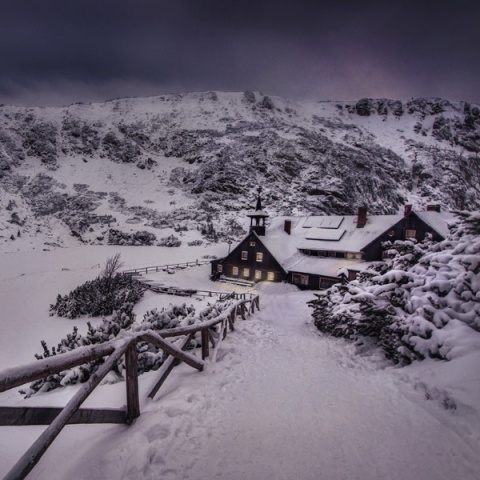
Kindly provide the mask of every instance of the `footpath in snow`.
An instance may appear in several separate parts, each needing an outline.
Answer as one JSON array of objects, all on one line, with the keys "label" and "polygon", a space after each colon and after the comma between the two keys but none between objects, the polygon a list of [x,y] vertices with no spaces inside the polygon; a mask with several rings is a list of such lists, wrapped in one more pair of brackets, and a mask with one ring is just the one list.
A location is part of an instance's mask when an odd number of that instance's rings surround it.
[{"label": "footpath in snow", "polygon": [[[141,417],[131,426],[78,426],[66,428],[32,473],[32,479],[126,479],[195,479],[262,480],[266,479],[327,480],[403,480],[478,479],[480,471],[477,441],[453,427],[452,414],[427,401],[408,384],[404,384],[388,369],[378,370],[365,359],[351,356],[350,348],[342,341],[320,337],[309,324],[310,310],[305,303],[311,294],[281,292],[282,285],[261,293],[261,311],[252,318],[237,323],[236,331],[223,342],[215,364],[209,363],[202,374],[182,365],[175,370],[154,400],[144,400]],[[155,377],[141,379],[141,391],[146,392]],[[104,388],[124,388],[118,384]]]}]

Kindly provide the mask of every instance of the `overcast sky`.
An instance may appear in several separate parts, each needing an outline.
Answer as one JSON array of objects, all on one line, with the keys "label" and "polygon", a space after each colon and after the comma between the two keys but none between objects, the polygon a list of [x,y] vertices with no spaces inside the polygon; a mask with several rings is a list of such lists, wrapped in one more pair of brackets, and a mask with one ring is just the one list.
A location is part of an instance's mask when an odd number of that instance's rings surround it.
[{"label": "overcast sky", "polygon": [[175,92],[215,90],[237,91],[252,90],[299,100],[354,100],[364,97],[404,99],[421,96],[480,102],[480,0],[454,0],[446,2],[381,1],[227,0],[2,0],[0,4],[0,103],[24,105],[63,105],[79,101],[88,102],[128,96],[144,96]]}]

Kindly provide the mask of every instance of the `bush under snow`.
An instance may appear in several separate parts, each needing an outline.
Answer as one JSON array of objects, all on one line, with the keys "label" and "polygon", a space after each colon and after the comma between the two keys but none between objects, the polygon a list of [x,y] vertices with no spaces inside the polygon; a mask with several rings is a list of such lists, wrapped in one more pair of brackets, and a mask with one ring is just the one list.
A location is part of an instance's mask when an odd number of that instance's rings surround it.
[{"label": "bush under snow", "polygon": [[[150,330],[157,331],[191,325],[198,322],[203,322],[218,316],[233,304],[235,296],[231,295],[206,307],[196,314],[195,307],[184,304],[171,306],[161,310],[154,309],[146,312],[141,322],[137,322],[133,310],[134,303],[126,303],[109,318],[103,318],[102,323],[94,328],[89,321],[87,335],[81,335],[75,326],[73,332],[61,340],[56,347],[49,348],[46,342],[42,341],[43,354],[35,354],[36,359],[41,359],[60,354],[85,346],[103,343],[113,339],[120,335],[130,334]],[[86,382],[104,361],[103,359],[72,368],[36,381],[30,384],[28,388],[19,392],[29,397],[39,392],[46,392],[66,385]],[[146,342],[138,342],[136,346],[138,358],[137,368],[139,374],[158,369],[166,359],[166,355],[164,351]],[[123,373],[126,367],[122,358],[106,378],[108,382],[113,383],[123,379]],[[193,339],[189,348],[194,348],[197,342]]]},{"label": "bush under snow", "polygon": [[317,299],[310,303],[317,328],[323,332],[361,342],[366,337],[373,338],[375,344],[383,349],[386,357],[397,363],[405,364],[428,357],[449,360],[464,353],[473,337],[479,335],[480,329],[480,212],[458,214],[459,219],[451,228],[449,238],[437,244],[428,243],[418,244],[411,241],[396,242],[392,245],[385,245],[390,257],[387,261],[375,265],[359,276],[357,280],[345,285],[336,285],[317,295]]}]

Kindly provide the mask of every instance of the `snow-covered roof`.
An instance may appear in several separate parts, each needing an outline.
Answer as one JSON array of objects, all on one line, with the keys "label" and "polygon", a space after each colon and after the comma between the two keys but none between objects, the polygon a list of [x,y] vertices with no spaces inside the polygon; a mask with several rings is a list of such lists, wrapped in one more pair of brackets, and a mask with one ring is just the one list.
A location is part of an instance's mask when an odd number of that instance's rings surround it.
[{"label": "snow-covered roof", "polygon": [[363,264],[368,265],[372,262],[364,262],[357,260],[348,260],[343,258],[313,257],[300,254],[302,258],[293,260],[288,267],[287,270],[301,273],[305,273],[322,276],[334,277],[338,277],[343,269],[358,271],[363,270]]},{"label": "snow-covered roof", "polygon": [[[273,219],[262,240],[279,262],[283,264],[295,253],[300,249],[304,249],[330,251],[359,252],[375,239],[402,219],[404,215],[371,215],[367,218],[367,222],[363,228],[357,228],[357,215],[352,216],[334,217],[336,221],[328,222],[329,217],[322,216],[296,217],[292,218],[286,217],[278,217]],[[284,222],[287,219],[292,221],[291,234],[284,233]],[[332,225],[339,225],[334,229]],[[323,229],[320,225],[326,225]]]},{"label": "snow-covered roof", "polygon": [[[293,217],[277,217],[273,219],[261,240],[272,254],[285,270],[313,273],[317,273],[330,276],[337,276],[336,271],[341,268],[351,268],[354,264],[358,265],[358,260],[309,256],[304,255],[300,250],[312,250],[330,252],[344,252],[359,253],[372,242],[395,225],[405,217],[401,214],[394,215],[367,215],[366,225],[361,228],[357,227],[358,215],[346,216],[315,216]],[[448,221],[454,218],[450,212],[414,212],[426,223],[445,238],[448,232]],[[291,222],[290,235],[284,231],[285,219]]]},{"label": "snow-covered roof", "polygon": [[419,212],[415,211],[414,213],[428,225],[432,228],[438,233],[444,237],[448,235],[449,231],[448,224],[454,220],[455,220],[455,216],[450,212],[425,211]]},{"label": "snow-covered roof", "polygon": [[256,217],[254,216],[263,217],[269,217],[269,215],[266,211],[260,210],[253,210],[255,211],[251,211],[246,214],[249,217]]}]

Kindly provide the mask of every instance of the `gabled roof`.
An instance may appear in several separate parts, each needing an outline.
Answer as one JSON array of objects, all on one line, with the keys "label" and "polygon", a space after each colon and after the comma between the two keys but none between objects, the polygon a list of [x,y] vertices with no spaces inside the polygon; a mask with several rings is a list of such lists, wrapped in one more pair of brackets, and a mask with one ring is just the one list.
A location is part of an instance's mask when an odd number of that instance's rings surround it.
[{"label": "gabled roof", "polygon": [[[337,258],[306,256],[299,250],[312,250],[359,253],[404,218],[403,213],[395,215],[368,215],[365,227],[357,228],[358,215],[348,216],[316,216],[294,217],[277,217],[273,219],[265,234],[261,239],[263,243],[286,271],[292,271],[337,277],[338,270],[343,268],[358,269],[359,260],[352,260]],[[412,212],[441,235],[446,238],[448,231],[448,221],[454,218],[450,212],[430,212]],[[284,231],[285,220],[291,221],[290,235]]]},{"label": "gabled roof", "polygon": [[443,237],[446,238],[449,232],[448,224],[456,219],[453,213],[441,211],[442,212],[432,211],[424,211],[420,212],[414,211],[413,213],[419,217],[423,221],[439,234]]},{"label": "gabled roof", "polygon": [[[323,216],[296,217],[276,217],[267,229],[263,242],[282,264],[300,249],[320,250],[327,251],[359,252],[377,238],[401,220],[404,215],[370,215],[364,228],[357,228],[357,215],[332,218]],[[291,234],[284,233],[284,222],[287,218],[292,221]],[[332,225],[339,226],[332,229]]]}]

